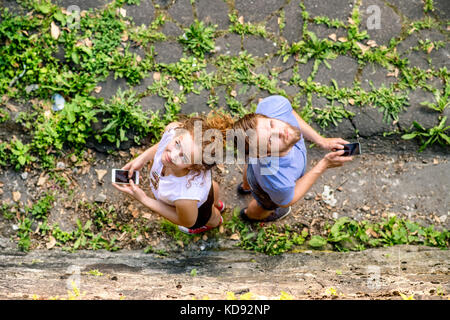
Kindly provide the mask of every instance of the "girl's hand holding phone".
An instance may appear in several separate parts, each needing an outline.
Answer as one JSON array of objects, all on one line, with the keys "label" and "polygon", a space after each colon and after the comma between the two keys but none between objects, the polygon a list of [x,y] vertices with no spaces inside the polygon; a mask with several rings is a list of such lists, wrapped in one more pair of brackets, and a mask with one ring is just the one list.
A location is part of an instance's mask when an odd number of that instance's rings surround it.
[{"label": "girl's hand holding phone", "polygon": [[140,156],[136,158],[127,163],[125,166],[120,169],[123,170],[127,170],[129,171],[128,178],[131,178],[133,174],[134,171],[139,171],[143,168],[146,163],[146,162],[143,157]]},{"label": "girl's hand holding phone", "polygon": [[145,192],[140,188],[136,185],[134,183],[132,179],[129,180],[130,184],[128,185],[119,185],[115,183],[112,184],[115,188],[131,196],[137,200],[138,201],[142,202],[147,196]]}]

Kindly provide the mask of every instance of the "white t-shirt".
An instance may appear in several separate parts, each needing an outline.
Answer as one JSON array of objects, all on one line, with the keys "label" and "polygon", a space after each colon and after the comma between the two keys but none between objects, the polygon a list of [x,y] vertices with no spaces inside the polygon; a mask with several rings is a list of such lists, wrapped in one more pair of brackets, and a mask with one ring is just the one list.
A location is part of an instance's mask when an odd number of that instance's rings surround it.
[{"label": "white t-shirt", "polygon": [[157,150],[150,173],[150,186],[154,195],[157,200],[160,200],[170,205],[174,206],[174,201],[182,199],[198,200],[198,208],[207,200],[212,183],[211,176],[211,170],[201,173],[196,176],[197,172],[193,172],[181,177],[170,175],[162,176],[161,172],[163,168],[163,165],[161,159],[162,154],[168,144],[175,137],[175,128],[173,128],[164,133]]}]

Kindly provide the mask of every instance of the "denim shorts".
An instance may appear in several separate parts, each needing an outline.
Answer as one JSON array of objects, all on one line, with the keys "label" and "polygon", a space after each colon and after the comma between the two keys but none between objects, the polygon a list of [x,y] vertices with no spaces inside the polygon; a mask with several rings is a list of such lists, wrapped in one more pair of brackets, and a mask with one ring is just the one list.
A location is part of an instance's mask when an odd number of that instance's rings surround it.
[{"label": "denim shorts", "polygon": [[251,191],[252,195],[259,205],[260,206],[264,209],[270,211],[274,210],[280,206],[278,205],[272,201],[270,197],[260,186],[257,181],[255,176],[251,165],[247,165],[247,181],[251,188]]}]

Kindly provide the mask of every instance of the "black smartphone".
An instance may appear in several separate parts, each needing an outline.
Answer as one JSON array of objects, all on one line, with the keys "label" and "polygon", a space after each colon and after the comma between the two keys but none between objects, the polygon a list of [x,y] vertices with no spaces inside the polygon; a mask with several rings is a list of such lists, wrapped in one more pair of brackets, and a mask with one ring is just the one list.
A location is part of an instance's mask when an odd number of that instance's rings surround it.
[{"label": "black smartphone", "polygon": [[[112,181],[113,183],[124,184],[129,184],[129,180],[128,176],[129,172],[128,170],[114,169],[112,169]],[[138,185],[139,183],[139,173],[138,171],[134,171],[132,176],[131,179],[133,180],[134,184]]]},{"label": "black smartphone", "polygon": [[358,141],[357,143],[345,144],[344,147],[344,154],[341,156],[347,156],[360,155],[361,153],[361,149],[360,144]]}]

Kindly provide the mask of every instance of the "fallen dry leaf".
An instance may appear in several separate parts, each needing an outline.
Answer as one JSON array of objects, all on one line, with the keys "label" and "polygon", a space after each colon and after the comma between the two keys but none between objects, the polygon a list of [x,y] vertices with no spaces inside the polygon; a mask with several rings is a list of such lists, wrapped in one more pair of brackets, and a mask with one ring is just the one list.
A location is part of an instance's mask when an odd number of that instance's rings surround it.
[{"label": "fallen dry leaf", "polygon": [[38,180],[37,185],[40,186],[44,185],[44,184],[47,180],[47,176],[43,175],[45,176],[40,176]]},{"label": "fallen dry leaf", "polygon": [[351,105],[354,105],[355,102],[353,98],[349,98],[348,101]]},{"label": "fallen dry leaf", "polygon": [[427,50],[427,54],[430,54],[431,52],[434,48],[434,43],[431,43],[431,45]]},{"label": "fallen dry leaf", "polygon": [[335,33],[331,34],[327,37],[334,41],[338,40],[337,39],[337,37]]},{"label": "fallen dry leaf", "polygon": [[144,213],[143,215],[142,213],[142,217],[146,219],[151,220],[152,219],[152,215],[148,213]]},{"label": "fallen dry leaf", "polygon": [[119,7],[116,11],[116,13],[122,15],[124,17],[126,17],[126,9],[120,8]]},{"label": "fallen dry leaf", "polygon": [[376,47],[377,45],[376,41],[372,40],[368,40],[367,43],[368,46],[372,47]]},{"label": "fallen dry leaf", "polygon": [[231,235],[229,239],[234,240],[239,240],[240,238],[239,234],[235,233]]},{"label": "fallen dry leaf", "polygon": [[51,35],[54,40],[57,40],[59,38],[60,34],[60,30],[58,26],[53,22],[51,22]]},{"label": "fallen dry leaf", "polygon": [[244,24],[244,17],[242,16],[241,15],[238,19],[238,21],[240,24]]},{"label": "fallen dry leaf", "polygon": [[50,241],[46,244],[46,248],[49,249],[53,248],[56,244],[56,239],[52,236],[49,237]]},{"label": "fallen dry leaf", "polygon": [[364,55],[369,49],[370,51],[370,47],[363,44],[359,42],[355,42],[362,51]]},{"label": "fallen dry leaf", "polygon": [[399,74],[399,70],[398,68],[394,68],[396,69],[392,72],[389,72],[387,75],[387,77],[393,77],[397,78]]},{"label": "fallen dry leaf", "polygon": [[345,37],[339,37],[338,40],[339,42],[343,42],[343,43],[348,41],[349,40]]},{"label": "fallen dry leaf", "polygon": [[17,112],[18,110],[15,106],[9,103],[7,103],[6,106],[9,110],[13,112]]},{"label": "fallen dry leaf", "polygon": [[160,80],[161,76],[162,75],[158,72],[155,72],[153,75],[153,80],[158,81]]},{"label": "fallen dry leaf", "polygon": [[15,192],[12,192],[13,199],[16,203],[17,202],[19,201],[21,197],[21,193],[17,191],[13,191]]},{"label": "fallen dry leaf", "polygon": [[366,234],[369,235],[370,235],[375,238],[378,238],[379,236],[373,229],[369,228],[366,230]]},{"label": "fallen dry leaf", "polygon": [[220,171],[222,174],[226,171],[225,170],[224,164],[219,164],[215,166],[220,170]]},{"label": "fallen dry leaf", "polygon": [[107,172],[107,170],[101,169],[95,169],[96,172],[98,177],[98,181],[101,181]]}]

